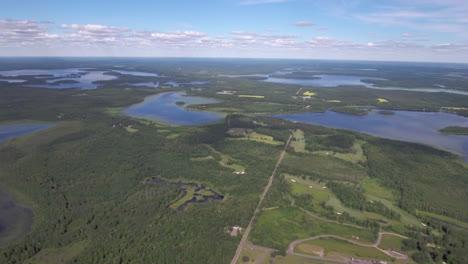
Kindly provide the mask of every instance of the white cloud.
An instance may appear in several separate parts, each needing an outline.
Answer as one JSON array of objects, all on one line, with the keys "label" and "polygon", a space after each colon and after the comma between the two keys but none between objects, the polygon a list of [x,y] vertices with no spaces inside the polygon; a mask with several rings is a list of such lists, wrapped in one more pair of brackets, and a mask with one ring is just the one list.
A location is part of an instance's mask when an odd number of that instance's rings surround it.
[{"label": "white cloud", "polygon": [[48,33],[48,28],[44,26],[40,25],[36,21],[30,20],[16,20],[6,19],[4,20],[0,20],[0,46],[4,46],[19,45],[23,46],[38,43],[46,44],[48,40],[57,38],[59,36],[55,34]]},{"label": "white cloud", "polygon": [[245,57],[281,57],[304,58],[357,59],[396,59],[460,61],[467,62],[468,43],[462,42],[451,42],[427,45],[420,41],[428,35],[423,32],[417,31],[410,31],[402,33],[400,40],[374,40],[361,43],[327,36],[318,36],[305,40],[300,36],[286,34],[272,33],[268,34],[248,31],[232,31],[228,34],[211,36],[205,32],[192,30],[170,31],[139,31],[123,27],[89,24],[82,25],[74,24],[66,24],[58,25],[41,23],[31,20],[0,20],[0,55],[32,55],[36,52],[40,55],[79,56],[133,56],[137,55],[158,56],[222,56]]}]

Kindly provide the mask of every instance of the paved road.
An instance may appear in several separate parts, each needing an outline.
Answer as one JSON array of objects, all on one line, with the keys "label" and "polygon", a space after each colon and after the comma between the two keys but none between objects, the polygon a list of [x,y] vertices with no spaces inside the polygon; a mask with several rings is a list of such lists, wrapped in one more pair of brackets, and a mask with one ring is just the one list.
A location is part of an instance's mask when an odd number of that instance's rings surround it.
[{"label": "paved road", "polygon": [[231,264],[236,264],[239,258],[243,248],[246,244],[247,239],[252,228],[254,220],[260,210],[261,204],[273,183],[276,172],[284,157],[286,152],[286,149],[288,146],[292,137],[292,135],[290,135],[287,141],[283,150],[280,155],[278,160],[267,185],[262,195],[251,219],[245,231],[239,244],[235,254],[231,262]]}]

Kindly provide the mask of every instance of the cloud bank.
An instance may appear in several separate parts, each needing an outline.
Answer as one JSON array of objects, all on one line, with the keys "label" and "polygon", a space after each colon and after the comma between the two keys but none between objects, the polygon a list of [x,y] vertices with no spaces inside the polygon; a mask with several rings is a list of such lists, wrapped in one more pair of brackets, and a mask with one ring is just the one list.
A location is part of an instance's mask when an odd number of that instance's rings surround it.
[{"label": "cloud bank", "polygon": [[[53,55],[64,56],[193,56],[216,57],[252,57],[342,59],[368,59],[383,60],[390,58],[397,60],[437,61],[452,61],[467,62],[468,56],[459,56],[468,52],[468,43],[441,43],[425,45],[426,41],[417,41],[427,37],[425,34],[408,32],[401,35],[399,40],[378,40],[370,42],[361,43],[344,39],[338,39],[327,36],[317,36],[306,39],[300,36],[287,34],[267,34],[247,31],[235,30],[226,33],[226,36],[211,36],[205,32],[191,30],[171,31],[143,31],[124,27],[90,24],[66,24],[56,25],[52,23],[43,23],[31,20],[16,20],[6,19],[0,21],[0,56],[27,56],[36,55],[49,56]],[[406,17],[427,17],[421,14],[408,12],[399,14]],[[296,23],[301,27],[314,25],[310,22],[302,21]]]}]

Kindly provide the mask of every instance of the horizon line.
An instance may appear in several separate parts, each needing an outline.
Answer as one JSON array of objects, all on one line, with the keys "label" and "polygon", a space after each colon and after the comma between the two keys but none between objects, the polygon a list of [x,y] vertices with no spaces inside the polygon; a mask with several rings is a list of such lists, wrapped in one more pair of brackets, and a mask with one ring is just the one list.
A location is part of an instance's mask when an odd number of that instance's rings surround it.
[{"label": "horizon line", "polygon": [[468,64],[468,62],[438,61],[428,61],[422,60],[418,61],[402,60],[373,60],[369,59],[365,60],[347,59],[324,59],[302,58],[285,58],[263,57],[205,57],[199,56],[201,57],[193,56],[195,57],[173,56],[109,56],[48,56],[44,55],[32,56],[15,55],[9,56],[4,56],[0,55],[0,59],[7,58],[98,58],[117,59],[121,58],[156,59],[210,59],[214,60],[219,59],[227,59],[250,60],[286,60],[309,61],[334,61],[357,62],[371,62],[394,63],[422,63],[445,64]]}]

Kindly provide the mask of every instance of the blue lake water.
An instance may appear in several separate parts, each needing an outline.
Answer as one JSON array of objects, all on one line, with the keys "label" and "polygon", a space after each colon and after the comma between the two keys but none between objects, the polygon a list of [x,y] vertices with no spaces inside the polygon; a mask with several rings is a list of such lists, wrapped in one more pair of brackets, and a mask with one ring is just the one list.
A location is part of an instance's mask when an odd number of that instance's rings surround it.
[{"label": "blue lake water", "polygon": [[38,69],[30,69],[16,70],[0,71],[0,76],[10,77],[25,76],[51,76],[55,77],[68,75],[71,74],[78,74],[83,72],[85,71],[83,69],[73,68],[70,69],[44,69],[46,70]]},{"label": "blue lake water", "polygon": [[[16,200],[1,190],[0,191],[0,247],[4,246],[13,241],[22,237],[28,233],[32,224],[33,219],[33,215],[31,210],[18,203]],[[35,123],[19,123],[17,124],[8,124],[0,125],[0,144],[5,140],[36,132],[56,126],[55,124]]]},{"label": "blue lake water", "polygon": [[[320,79],[305,79],[285,78],[281,78],[276,75],[292,73],[285,71],[279,71],[274,73],[268,74],[231,75],[224,75],[230,77],[262,77],[267,79],[260,80],[258,81],[274,83],[298,85],[306,86],[325,87],[350,86],[362,86],[369,89],[388,90],[413,91],[414,92],[441,92],[464,95],[468,95],[468,92],[464,91],[449,89],[445,89],[445,86],[440,84],[435,84],[434,87],[426,88],[415,88],[393,87],[380,87],[370,83],[365,82],[362,80],[386,80],[381,78],[365,77],[346,75],[330,75],[310,74]],[[272,77],[274,75],[277,77]]]},{"label": "blue lake water", "polygon": [[[90,89],[95,89],[102,85],[100,84],[96,84],[95,81],[105,81],[117,79],[116,76],[104,74],[106,71],[92,71],[88,72],[71,77],[67,77],[55,79],[52,79],[45,81],[49,84],[29,85],[23,85],[29,87],[46,88],[55,89],[67,89],[71,88]],[[67,80],[75,81],[77,83],[64,83],[54,84],[55,82],[64,81]]]},{"label": "blue lake water", "polygon": [[[46,79],[46,84],[27,84],[22,86],[29,87],[45,88],[56,89],[78,88],[83,89],[95,89],[102,85],[94,83],[98,81],[106,81],[116,79],[118,78],[116,76],[104,74],[107,71],[93,71],[89,69],[84,69],[73,68],[69,69],[32,70],[22,70],[0,71],[0,76],[7,77],[30,76],[34,76],[35,79]],[[55,83],[61,81],[68,81],[66,80],[74,81],[74,83]]]},{"label": "blue lake water", "polygon": [[174,87],[180,87],[182,85],[202,85],[210,83],[207,81],[199,81],[183,82],[168,81],[168,82],[163,83],[166,85],[170,85]]},{"label": "blue lake water", "polygon": [[145,86],[153,88],[158,88],[159,86],[159,82],[140,82],[136,83],[127,83],[127,85],[139,87],[143,87]]},{"label": "blue lake water", "polygon": [[15,79],[0,79],[0,82],[15,83],[21,83],[26,81],[27,80]]},{"label": "blue lake water", "polygon": [[334,128],[347,129],[387,138],[430,145],[443,149],[458,153],[463,156],[464,161],[468,162],[468,136],[456,135],[447,135],[439,133],[438,130],[448,126],[457,126],[468,127],[468,118],[449,113],[439,112],[394,111],[395,115],[384,115],[375,110],[365,116],[358,116],[328,111],[321,113],[306,113],[283,115],[276,116],[291,121],[325,126]]},{"label": "blue lake water", "polygon": [[[216,113],[208,112],[193,111],[186,109],[186,106],[190,104],[206,104],[219,102],[218,100],[196,97],[184,96],[185,92],[173,92],[169,93],[165,93],[145,98],[144,102],[129,107],[123,110],[122,113],[133,117],[144,118],[162,121],[166,123],[177,125],[197,125],[215,122],[221,120],[222,116]],[[175,104],[179,101],[184,101],[186,104],[182,106]]]},{"label": "blue lake water", "polygon": [[50,128],[56,126],[55,124],[37,123],[19,123],[17,124],[12,124],[0,125],[0,143],[5,140],[8,139],[36,132]]},{"label": "blue lake water", "polygon": [[267,82],[287,84],[294,84],[308,86],[330,87],[334,87],[342,85],[357,85],[364,86],[368,88],[374,85],[362,81],[363,79],[384,80],[379,78],[365,78],[356,76],[344,75],[312,75],[320,79],[301,79],[285,78],[269,77],[265,80],[261,81]]},{"label": "blue lake water", "polygon": [[121,74],[130,75],[146,77],[164,77],[156,73],[141,72],[137,71],[118,70],[117,70],[113,70],[111,71],[119,73]]}]

